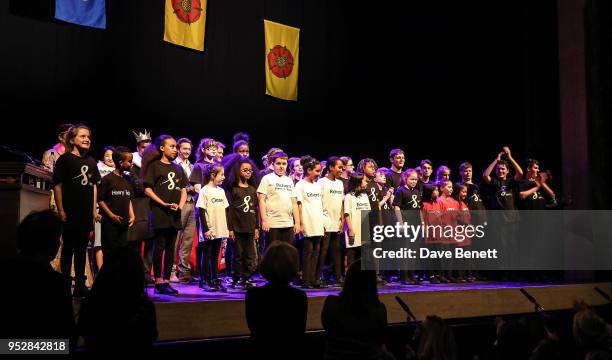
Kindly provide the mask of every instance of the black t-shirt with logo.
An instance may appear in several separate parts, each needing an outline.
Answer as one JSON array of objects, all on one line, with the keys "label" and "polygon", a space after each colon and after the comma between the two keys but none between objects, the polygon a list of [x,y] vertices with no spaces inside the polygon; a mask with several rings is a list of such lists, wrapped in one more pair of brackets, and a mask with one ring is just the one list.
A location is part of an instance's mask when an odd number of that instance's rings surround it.
[{"label": "black t-shirt with logo", "polygon": [[516,201],[518,185],[514,178],[510,178],[505,180],[500,180],[492,177],[490,184],[490,209],[495,210],[504,210],[503,217],[506,222],[514,222],[518,221],[519,217],[516,207]]},{"label": "black t-shirt with logo", "polygon": [[229,216],[229,230],[240,233],[253,233],[258,226],[257,195],[256,189],[252,186],[246,187],[233,187],[228,191],[226,191],[226,196],[230,205]]},{"label": "black t-shirt with logo", "polygon": [[478,184],[470,183],[461,183],[467,187],[467,198],[466,203],[468,207],[471,212],[471,216],[472,224],[476,225],[480,224],[484,224],[487,220],[486,208],[482,193]]},{"label": "black t-shirt with logo", "polygon": [[485,210],[486,208],[480,189],[479,185],[471,183],[463,183],[467,188],[467,200],[466,202],[468,206],[469,210],[477,211],[481,210]]},{"label": "black t-shirt with logo", "polygon": [[[546,200],[541,192],[538,190],[533,194],[524,199],[521,200],[519,204],[519,208],[525,210],[546,210]],[[522,179],[519,183],[519,192],[527,191],[538,186],[535,182],[528,179]]]},{"label": "black t-shirt with logo", "polygon": [[378,185],[374,180],[369,180],[366,189],[366,193],[368,197],[372,211],[378,211],[380,202],[384,196],[383,190],[380,189]]},{"label": "black t-shirt with logo", "polygon": [[492,177],[490,185],[491,193],[490,203],[491,201],[490,208],[493,210],[512,210],[516,209],[516,204],[515,204],[517,185],[516,181],[512,178],[504,180],[500,180]]},{"label": "black t-shirt with logo", "polygon": [[416,188],[412,188],[410,189],[405,186],[402,186],[396,190],[394,197],[393,206],[398,206],[402,210],[418,210],[422,207],[422,203],[421,192]]},{"label": "black t-shirt with logo", "polygon": [[418,187],[412,188],[407,188],[406,186],[402,186],[395,191],[393,205],[399,207],[403,212],[404,221],[415,225],[420,224],[421,217],[420,216],[420,210],[422,206],[422,197]]},{"label": "black t-shirt with logo", "polygon": [[[391,188],[392,187],[387,184],[384,184],[381,190],[379,186],[380,194],[380,200],[382,200],[387,193]],[[391,197],[381,206],[381,210],[388,210],[392,209]]]},{"label": "black t-shirt with logo", "polygon": [[390,169],[385,173],[386,179],[386,185],[387,185],[394,188],[395,189],[399,189],[402,184],[401,173],[402,172],[398,173],[396,172],[391,169]]},{"label": "black t-shirt with logo", "polygon": [[[132,186],[128,180],[123,176],[117,175],[113,172],[103,177],[98,190],[98,201],[104,201],[113,214],[117,215],[123,218],[122,225],[127,225],[129,221],[129,205],[134,196],[134,191]],[[115,222],[111,219],[110,219],[104,210],[100,209],[100,213],[102,216],[102,221],[109,222]]]},{"label": "black t-shirt with logo", "polygon": [[68,152],[59,157],[54,168],[53,179],[53,185],[61,185],[62,193],[62,202],[66,217],[65,228],[77,228],[85,230],[93,230],[93,224],[94,200],[93,186],[99,184],[101,177],[95,160],[90,157],[80,157]]},{"label": "black t-shirt with logo", "polygon": [[[189,187],[189,182],[181,166],[174,163],[166,164],[160,161],[155,161],[149,167],[144,177],[144,184],[145,188],[152,188],[155,194],[163,201],[167,203],[180,203],[181,189]],[[172,228],[177,229],[181,229],[181,217],[180,210],[174,211],[167,207],[163,207],[155,201],[151,201],[152,222],[154,229]]]}]

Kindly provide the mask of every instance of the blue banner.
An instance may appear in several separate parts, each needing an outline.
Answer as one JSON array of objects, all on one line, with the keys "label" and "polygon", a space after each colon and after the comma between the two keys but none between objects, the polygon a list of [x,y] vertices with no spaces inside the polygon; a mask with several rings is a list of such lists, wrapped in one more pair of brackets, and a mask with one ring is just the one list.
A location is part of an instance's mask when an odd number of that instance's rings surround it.
[{"label": "blue banner", "polygon": [[104,29],[106,28],[106,21],[105,0],[56,0],[55,17],[56,19],[80,25]]}]

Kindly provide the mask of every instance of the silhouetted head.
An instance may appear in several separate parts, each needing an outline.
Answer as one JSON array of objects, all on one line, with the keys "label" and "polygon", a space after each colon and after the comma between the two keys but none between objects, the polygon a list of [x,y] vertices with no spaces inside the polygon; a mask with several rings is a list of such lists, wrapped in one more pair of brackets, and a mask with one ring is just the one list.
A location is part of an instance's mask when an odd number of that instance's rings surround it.
[{"label": "silhouetted head", "polygon": [[33,212],[24,218],[17,228],[17,249],[20,256],[35,258],[50,262],[55,258],[60,246],[60,239],[62,232],[62,223],[58,216],[51,210],[44,210],[46,211]]}]

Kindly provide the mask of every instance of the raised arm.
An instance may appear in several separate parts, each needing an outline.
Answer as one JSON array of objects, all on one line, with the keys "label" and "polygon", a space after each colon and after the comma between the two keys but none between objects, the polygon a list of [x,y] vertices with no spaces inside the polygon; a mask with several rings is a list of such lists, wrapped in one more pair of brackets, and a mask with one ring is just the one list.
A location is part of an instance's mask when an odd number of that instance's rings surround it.
[{"label": "raised arm", "polygon": [[495,160],[487,167],[483,173],[483,180],[486,184],[490,184],[491,182],[491,176],[490,176],[497,163],[500,161],[501,157],[504,153],[505,152],[500,152],[497,156]]},{"label": "raised arm", "polygon": [[507,147],[503,147],[503,152],[507,154],[508,161],[511,163],[515,172],[514,178],[516,182],[519,182],[523,176],[523,171],[519,164],[515,160],[512,156],[509,147],[505,146]]}]

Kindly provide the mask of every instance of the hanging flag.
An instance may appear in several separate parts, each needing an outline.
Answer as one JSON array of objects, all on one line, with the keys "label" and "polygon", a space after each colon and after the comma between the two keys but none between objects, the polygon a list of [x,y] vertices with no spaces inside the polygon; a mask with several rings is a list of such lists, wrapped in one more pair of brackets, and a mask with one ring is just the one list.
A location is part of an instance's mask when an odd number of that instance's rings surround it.
[{"label": "hanging flag", "polygon": [[106,27],[106,15],[105,0],[56,0],[55,9],[55,18],[67,22],[96,28],[105,29]]},{"label": "hanging flag", "polygon": [[266,90],[266,94],[281,99],[297,101],[298,79],[299,37],[300,29],[269,21],[264,19],[266,55],[265,60]]},{"label": "hanging flag", "polygon": [[164,40],[171,43],[200,51],[204,51],[204,43],[206,11],[206,0],[166,0],[165,11],[165,23]]}]

